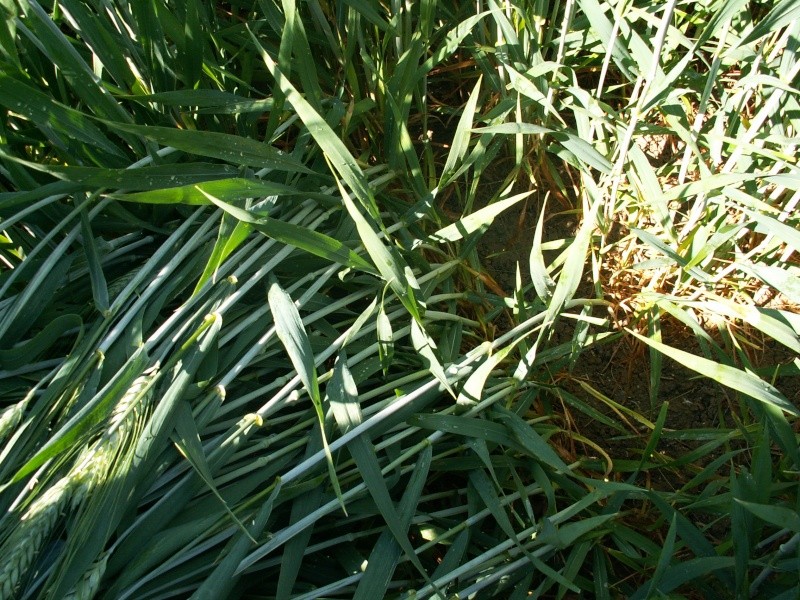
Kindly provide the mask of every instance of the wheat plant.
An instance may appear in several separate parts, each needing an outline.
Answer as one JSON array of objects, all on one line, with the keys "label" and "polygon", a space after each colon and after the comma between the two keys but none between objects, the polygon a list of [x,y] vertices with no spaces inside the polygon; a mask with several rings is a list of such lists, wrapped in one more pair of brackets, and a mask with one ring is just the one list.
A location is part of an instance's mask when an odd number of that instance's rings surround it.
[{"label": "wheat plant", "polygon": [[[530,0],[400,1],[0,0],[0,598],[570,598],[797,597],[800,345],[798,266],[798,2]],[[714,425],[674,425],[682,398],[665,388],[676,372],[716,398]],[[604,370],[591,371],[593,356],[645,383],[627,403],[614,398]]]}]

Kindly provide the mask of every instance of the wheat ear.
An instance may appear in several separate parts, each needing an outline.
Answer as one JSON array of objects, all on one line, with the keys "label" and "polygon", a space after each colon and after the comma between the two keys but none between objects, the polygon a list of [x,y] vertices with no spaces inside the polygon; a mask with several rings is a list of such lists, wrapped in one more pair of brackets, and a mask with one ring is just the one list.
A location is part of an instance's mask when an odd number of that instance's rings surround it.
[{"label": "wheat ear", "polygon": [[108,551],[101,554],[99,559],[95,561],[82,577],[73,590],[65,596],[63,600],[92,600],[99,589],[102,578],[105,572],[109,556]]},{"label": "wheat ear", "polygon": [[139,401],[152,395],[151,381],[157,376],[158,364],[138,377],[117,404],[108,421],[108,427],[101,437],[81,452],[70,471],[32,502],[21,518],[18,525],[0,549],[0,556],[4,556],[4,564],[0,572],[0,600],[9,600],[14,597],[15,590],[53,530],[60,517],[69,505],[74,511],[81,505],[91,489],[107,475],[125,439],[125,432],[131,422],[135,420]]}]

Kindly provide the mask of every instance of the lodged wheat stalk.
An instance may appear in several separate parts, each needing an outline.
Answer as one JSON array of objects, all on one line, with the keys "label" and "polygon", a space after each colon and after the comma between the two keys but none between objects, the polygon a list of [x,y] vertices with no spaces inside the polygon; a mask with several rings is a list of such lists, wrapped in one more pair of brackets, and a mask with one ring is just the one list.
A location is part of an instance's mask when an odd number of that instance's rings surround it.
[{"label": "lodged wheat stalk", "polygon": [[[55,528],[56,524],[67,509],[77,510],[95,485],[102,482],[112,467],[115,459],[126,440],[125,431],[136,421],[137,407],[140,400],[146,400],[152,393],[151,381],[157,376],[158,364],[138,377],[120,400],[109,418],[107,427],[103,435],[83,450],[67,474],[59,479],[32,502],[22,516],[14,531],[0,548],[3,564],[0,574],[0,600],[13,599],[16,589],[33,563],[35,558]],[[88,591],[99,584],[99,566],[96,562],[76,587],[75,593],[81,592],[77,597],[91,597]],[[102,561],[105,566],[106,556]]]}]

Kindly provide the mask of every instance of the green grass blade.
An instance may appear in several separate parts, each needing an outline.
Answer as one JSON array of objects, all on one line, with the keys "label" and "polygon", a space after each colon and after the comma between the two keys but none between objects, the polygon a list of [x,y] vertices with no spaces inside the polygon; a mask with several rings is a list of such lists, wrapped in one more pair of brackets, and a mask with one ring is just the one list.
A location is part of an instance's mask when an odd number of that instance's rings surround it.
[{"label": "green grass blade", "polygon": [[273,108],[274,102],[272,98],[256,99],[249,98],[234,93],[212,89],[193,89],[189,90],[166,91],[150,94],[121,96],[121,98],[144,102],[154,102],[165,106],[196,107],[198,114],[237,114],[270,112]]},{"label": "green grass blade", "polygon": [[[80,190],[81,186],[67,182],[60,181],[42,185],[34,189],[23,189],[20,191],[4,192],[0,193],[0,210],[6,211],[21,205],[30,205],[38,201],[44,200],[45,202],[52,201],[59,197]],[[0,159],[6,156],[0,150]],[[17,160],[13,162],[21,162]]]},{"label": "green grass blade", "polygon": [[435,431],[440,431],[470,438],[474,438],[485,441],[506,446],[514,446],[516,442],[508,428],[500,423],[491,420],[462,416],[435,414],[416,414],[409,420],[413,425]]},{"label": "green grass blade", "polygon": [[788,529],[796,533],[800,533],[800,516],[795,510],[780,506],[748,502],[735,497],[734,501],[762,520],[781,529]]},{"label": "green grass blade", "polygon": [[544,223],[546,215],[545,211],[547,203],[543,203],[542,212],[537,222],[532,243],[531,251],[529,257],[529,268],[532,282],[538,296],[542,301],[546,305],[550,303],[552,296],[552,292],[555,287],[556,283],[550,275],[544,260],[542,249],[542,239]]},{"label": "green grass blade", "polygon": [[463,158],[468,150],[472,125],[477,105],[480,95],[482,78],[479,77],[472,91],[460,117],[446,161],[441,173],[439,184],[440,189],[445,186],[448,179],[455,170],[458,164]]},{"label": "green grass blade", "polygon": [[343,510],[346,514],[340,486],[325,432],[325,416],[319,386],[314,354],[296,305],[289,295],[275,282],[270,285],[268,296],[269,303],[273,316],[277,334],[285,349],[313,404],[319,424],[319,430],[326,458],[331,483]]},{"label": "green grass blade", "polygon": [[411,337],[413,346],[418,355],[421,357],[426,367],[449,393],[455,399],[457,397],[448,380],[443,367],[437,355],[437,348],[435,342],[425,330],[416,320],[411,320]]},{"label": "green grass blade", "polygon": [[477,491],[483,503],[489,510],[503,532],[526,556],[531,562],[533,566],[549,579],[576,593],[580,591],[580,589],[522,547],[517,539],[517,535],[494,487],[488,476],[482,470],[470,471],[470,482]]},{"label": "green grass blade", "polygon": [[[235,178],[239,170],[228,165],[204,163],[187,163],[178,165],[160,165],[138,169],[112,169],[72,166],[34,165],[30,166],[64,180],[80,184],[88,189],[104,188],[132,190],[147,190],[148,194],[114,194],[115,199],[145,203],[169,203],[208,204],[194,189],[194,185],[208,185],[209,194],[218,189],[221,195],[229,187],[242,186],[243,192],[252,191],[246,186],[251,185],[254,195],[260,193],[259,182]],[[275,184],[278,189],[285,187]]]},{"label": "green grass blade", "polygon": [[332,167],[347,184],[364,207],[373,218],[378,218],[378,209],[371,191],[361,169],[344,144],[325,120],[297,90],[280,70],[276,64],[251,32],[252,41],[260,51],[262,59],[278,85],[314,139],[319,145]]},{"label": "green grass blade", "polygon": [[[304,92],[304,96],[316,110],[320,110],[324,94],[321,84],[321,78],[318,72],[317,62],[312,60],[305,60],[306,57],[312,56],[314,52],[310,45],[303,19],[294,17],[292,30],[293,36],[291,47],[294,56],[301,59],[294,61],[293,67],[298,76]],[[289,13],[297,13],[298,17],[302,14],[296,9],[296,0],[281,0],[285,8],[284,13],[287,17],[287,25],[290,17]],[[288,32],[284,29],[281,33],[281,44]]]},{"label": "green grass blade", "polygon": [[376,328],[378,343],[379,356],[384,375],[388,372],[389,367],[391,366],[394,353],[394,341],[391,321],[386,313],[382,301],[377,315]]},{"label": "green grass blade", "polygon": [[766,309],[734,303],[724,298],[709,301],[693,304],[717,314],[749,324],[761,331],[770,339],[782,344],[796,354],[800,355],[800,321],[792,313],[788,312]]},{"label": "green grass blade", "polygon": [[51,18],[35,0],[26,0],[28,21],[26,21],[37,44],[52,63],[57,66],[74,91],[93,112],[102,117],[116,121],[130,122],[131,117],[115,100],[94,74],[92,70],[80,55],[76,48]]},{"label": "green grass blade", "polygon": [[514,413],[498,407],[499,412],[498,419],[505,424],[518,444],[533,458],[546,464],[559,473],[569,473],[569,468],[547,442],[538,434],[534,428]]},{"label": "green grass blade", "polygon": [[378,299],[376,296],[370,303],[368,307],[359,315],[347,331],[341,346],[343,349],[347,347],[350,342],[354,339],[374,313],[376,308],[378,305]]},{"label": "green grass blade", "polygon": [[503,348],[487,357],[485,361],[471,374],[459,392],[457,399],[457,404],[461,406],[467,407],[476,405],[482,398],[484,387],[488,378],[494,369],[503,361],[514,347],[514,343]]},{"label": "green grass blade", "polygon": [[[659,590],[662,594],[667,594],[682,585],[699,579],[703,576],[712,574],[716,571],[721,571],[734,568],[734,558],[725,556],[695,558],[667,567],[662,575]],[[645,585],[630,596],[631,600],[644,600],[648,598],[646,593],[649,588],[649,584]]]},{"label": "green grass blade", "polygon": [[[649,395],[650,405],[653,409],[658,403],[663,371],[663,362],[661,353],[651,347],[649,350]],[[660,312],[656,310],[650,310],[647,316],[648,336],[658,342],[662,342],[662,325]]]},{"label": "green grass blade", "polygon": [[664,193],[655,171],[645,154],[636,145],[632,145],[628,152],[631,159],[631,178],[639,190],[639,195],[644,203],[653,211],[658,223],[672,241],[676,243],[677,237],[667,203],[664,199]]},{"label": "green grass blade", "polygon": [[222,324],[222,318],[217,312],[206,316],[198,327],[175,352],[162,371],[165,377],[171,376],[171,382],[162,395],[136,444],[132,466],[133,476],[145,477],[163,451],[169,436],[174,429],[176,413],[188,386],[193,381],[197,371],[204,359],[216,343]]},{"label": "green grass blade", "polygon": [[388,149],[389,153],[389,167],[397,172],[402,173],[409,183],[409,187],[413,189],[418,197],[424,197],[428,195],[427,185],[417,153],[407,127],[407,118],[402,117],[393,94],[387,94],[386,102],[392,112],[395,131],[396,143],[393,147]]},{"label": "green grass blade", "polygon": [[387,21],[383,18],[374,5],[363,0],[343,0],[345,4],[352,8],[362,17],[381,31],[390,36],[394,36],[394,27]]},{"label": "green grass blade", "polygon": [[800,17],[800,1],[796,0],[789,0],[775,4],[770,12],[742,39],[738,42],[737,47],[745,46],[760,38],[776,31],[792,22]]},{"label": "green grass blade", "polygon": [[[546,526],[539,539],[542,544],[551,544],[558,548],[567,549],[577,540],[583,536],[602,526],[609,521],[615,518],[616,514],[603,514],[578,520],[575,522],[568,523],[557,528],[551,526],[548,532]],[[580,504],[575,502],[574,509],[577,510]],[[545,518],[545,523],[549,522],[549,519]]]},{"label": "green grass blade", "polygon": [[673,517],[662,549],[661,550],[656,568],[650,581],[646,597],[651,598],[658,592],[660,580],[665,571],[672,561],[676,537],[677,527],[677,519]]},{"label": "green grass blade", "polygon": [[120,88],[127,89],[134,82],[136,77],[131,69],[131,65],[125,58],[131,54],[131,44],[129,40],[106,21],[90,10],[86,3],[82,3],[75,0],[65,0],[59,3],[60,8],[63,12],[64,18],[75,31],[80,33],[80,37],[93,54],[93,63],[100,63]]},{"label": "green grass blade", "polygon": [[19,58],[16,47],[16,20],[18,17],[18,10],[15,0],[0,0],[0,54],[13,65],[19,69],[21,67]]},{"label": "green grass blade", "polygon": [[[288,600],[292,594],[308,545],[314,530],[313,524],[291,538],[286,544],[283,550],[277,584],[276,600]],[[322,498],[322,486],[315,486],[315,488],[293,500],[289,522],[296,523],[307,517],[319,508]],[[305,458],[312,456],[320,449],[322,436],[314,436],[310,438],[306,447]]]},{"label": "green grass blade", "polygon": [[[54,300],[53,293],[64,283],[75,255],[66,253],[66,247],[71,240],[67,239],[51,251],[22,292],[13,298],[13,303],[5,310],[0,319],[0,347],[10,348],[31,329],[45,310]],[[7,277],[6,284],[11,280]],[[19,273],[19,268],[13,272]],[[29,254],[28,261],[32,260]]]},{"label": "green grass blade", "polygon": [[354,460],[374,502],[395,540],[420,574],[430,585],[430,580],[424,567],[415,552],[408,538],[407,530],[400,516],[391,499],[388,488],[381,472],[375,447],[367,438],[365,433],[353,439],[347,446]]},{"label": "green grass blade", "polygon": [[[370,553],[364,574],[353,596],[354,600],[367,600],[386,597],[391,579],[402,553],[402,549],[393,536],[392,531],[384,531],[381,535]],[[408,530],[420,500],[430,469],[432,457],[432,446],[427,444],[420,453],[402,497],[398,505],[398,514],[401,528]]]},{"label": "green grass blade", "polygon": [[690,274],[701,282],[710,282],[710,277],[703,271],[695,267],[689,267],[687,259],[679,254],[671,247],[664,242],[651,232],[634,227],[630,230],[644,243],[659,251],[682,267]]},{"label": "green grass blade", "polygon": [[105,314],[108,310],[110,305],[107,285],[95,239],[91,229],[87,212],[85,209],[81,211],[81,223],[82,241],[87,261],[95,306],[101,314]]},{"label": "green grass blade", "polygon": [[375,272],[374,268],[356,253],[334,238],[318,232],[292,223],[254,214],[249,211],[237,207],[218,199],[198,188],[201,193],[212,203],[223,209],[227,213],[242,222],[248,224],[265,235],[281,242],[304,250],[322,258],[356,269],[371,273]]},{"label": "green grass blade", "polygon": [[239,136],[209,131],[179,129],[157,126],[147,126],[109,122],[105,124],[113,129],[137,135],[162,145],[172,147],[190,154],[220,159],[237,166],[248,166],[272,169],[283,172],[313,174],[315,173],[288,155],[282,153],[266,143]]},{"label": "green grass blade", "polygon": [[173,87],[175,78],[173,67],[170,63],[176,59],[176,48],[168,42],[172,40],[180,40],[183,36],[183,32],[179,27],[174,14],[163,4],[155,2],[138,2],[130,6],[129,15],[126,19],[126,25],[132,29],[138,37],[142,56],[140,62],[142,74],[147,82],[152,82],[152,87],[161,90]]},{"label": "green grass blade", "polygon": [[[297,30],[296,23],[297,11],[293,0],[282,0],[283,13],[281,16],[285,19],[282,24],[283,35],[281,35],[277,58],[277,63],[287,77],[291,75],[292,61],[292,49],[295,34]],[[270,111],[269,121],[266,128],[266,137],[269,138],[273,136],[279,124],[285,105],[285,96],[280,89],[273,89],[273,105]]]},{"label": "green grass blade", "polygon": [[355,223],[360,238],[367,252],[377,268],[385,282],[390,286],[417,323],[421,322],[421,311],[413,288],[407,277],[408,268],[399,256],[383,243],[367,219],[351,200],[348,193],[337,179],[343,202],[348,213]]},{"label": "green grass blade", "polygon": [[786,296],[790,302],[796,305],[800,305],[800,270],[787,265],[787,268],[772,265],[753,263],[748,263],[744,261],[740,261],[736,265],[745,272],[757,278]]},{"label": "green grass blade", "polygon": [[[160,179],[150,179],[150,168],[141,172],[139,184],[132,184],[128,187],[124,179],[121,187],[128,189],[143,189],[139,186],[145,186],[150,191],[126,194],[113,194],[114,198],[123,201],[151,204],[172,204],[205,205],[210,203],[207,194],[223,201],[230,201],[244,198],[269,196],[313,198],[325,202],[331,202],[333,198],[324,194],[302,192],[292,187],[272,182],[234,177],[228,178],[233,172],[220,172],[221,178],[216,181],[209,181],[210,177],[199,169],[196,178],[191,175],[191,164],[181,166],[186,168],[188,172],[176,177],[174,168],[172,177],[168,182]],[[170,184],[179,184],[171,188]],[[165,189],[157,189],[163,185]]]},{"label": "green grass blade", "polygon": [[358,400],[358,392],[357,387],[347,363],[347,354],[343,349],[338,355],[334,364],[333,375],[326,388],[327,400],[337,424],[342,433],[346,433],[364,420]]},{"label": "green grass blade", "polygon": [[229,596],[231,589],[239,578],[234,574],[239,564],[251,548],[251,538],[258,537],[265,527],[271,515],[275,501],[282,490],[279,478],[272,491],[251,522],[250,530],[245,534],[238,535],[232,542],[224,557],[214,570],[204,581],[191,597],[194,600],[212,600]]},{"label": "green grass blade", "polygon": [[32,364],[58,341],[63,335],[72,330],[83,328],[84,322],[78,314],[70,313],[57,316],[32,338],[22,343],[18,343],[12,348],[0,348],[0,368],[8,370],[18,369],[28,364]]},{"label": "green grass blade", "polygon": [[51,138],[54,145],[65,148],[71,139],[79,140],[102,150],[117,158],[127,159],[126,155],[84,114],[57,102],[49,96],[26,84],[21,82],[5,73],[0,72],[0,104],[13,112],[21,115],[37,125],[49,137],[50,130],[62,134]]},{"label": "green grass blade", "polygon": [[770,384],[751,373],[706,359],[652,340],[628,329],[627,332],[643,342],[690,369],[721,384],[741,392],[746,395],[766,404],[780,409],[794,416],[800,416],[800,410],[787,400],[780,391]]},{"label": "green grass blade", "polygon": [[215,483],[214,478],[204,452],[195,420],[190,407],[186,402],[182,402],[177,405],[175,416],[175,433],[173,437],[173,441],[180,452],[198,474],[205,485],[217,499],[230,519],[253,544],[257,543],[245,526],[233,512],[221,495]]},{"label": "green grass blade", "polygon": [[283,344],[291,361],[307,392],[314,405],[321,407],[321,399],[315,362],[315,358],[312,348],[295,303],[281,287],[275,282],[270,285],[268,298],[278,336]]},{"label": "green grass blade", "polygon": [[765,234],[776,236],[785,243],[793,248],[796,252],[800,252],[800,233],[796,228],[778,220],[763,211],[759,211],[748,209],[741,209],[753,222],[757,223],[755,230]]},{"label": "green grass blade", "polygon": [[[9,485],[19,481],[34,471],[47,461],[70,448],[108,415],[115,402],[130,388],[135,379],[143,374],[142,369],[146,362],[146,356],[142,353],[138,353],[132,357],[125,370],[120,371],[114,379],[108,382],[104,388],[97,393],[91,401],[85,405],[73,416],[8,480]],[[150,386],[141,388],[140,395],[144,396],[152,385],[151,381]]]},{"label": "green grass blade", "polygon": [[209,280],[215,283],[218,270],[222,264],[230,255],[237,248],[246,240],[252,230],[252,226],[248,223],[236,219],[227,213],[224,212],[215,244],[206,266],[195,287],[193,295],[197,294]]},{"label": "green grass blade", "polygon": [[532,192],[525,192],[493,203],[483,208],[477,210],[463,217],[456,222],[440,229],[429,237],[433,242],[453,242],[464,238],[477,231],[482,231],[489,227],[497,216],[523,199],[529,197]]},{"label": "green grass blade", "polygon": [[471,15],[461,21],[453,28],[448,31],[441,44],[419,68],[415,77],[416,80],[420,80],[432,69],[457,51],[462,41],[474,32],[476,25],[487,16],[490,14],[490,10]]},{"label": "green grass blade", "polygon": [[595,225],[595,220],[601,202],[594,202],[589,210],[584,213],[584,220],[568,250],[561,272],[546,311],[544,323],[539,337],[536,342],[520,362],[514,374],[515,379],[524,380],[533,364],[543,335],[549,334],[550,326],[554,323],[564,304],[572,298],[578,288],[590,249],[590,244]]},{"label": "green grass blade", "polygon": [[185,5],[184,30],[181,42],[178,46],[177,63],[181,65],[184,85],[191,90],[200,84],[204,59],[205,43],[208,38],[204,33],[203,13],[204,9],[199,0],[186,0]]}]

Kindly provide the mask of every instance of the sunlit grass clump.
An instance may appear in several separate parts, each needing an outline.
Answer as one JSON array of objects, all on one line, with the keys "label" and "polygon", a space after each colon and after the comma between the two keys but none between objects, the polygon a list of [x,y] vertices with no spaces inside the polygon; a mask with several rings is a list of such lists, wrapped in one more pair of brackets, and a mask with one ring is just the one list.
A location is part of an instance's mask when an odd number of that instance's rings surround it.
[{"label": "sunlit grass clump", "polygon": [[[0,598],[795,598],[799,595],[797,376],[800,373],[797,3],[0,1]],[[685,398],[674,398],[663,382],[696,376],[688,411],[707,393],[719,419],[678,427],[672,423]],[[591,370],[596,361],[627,362],[628,384]],[[615,399],[611,384],[638,385],[629,402]]]}]

